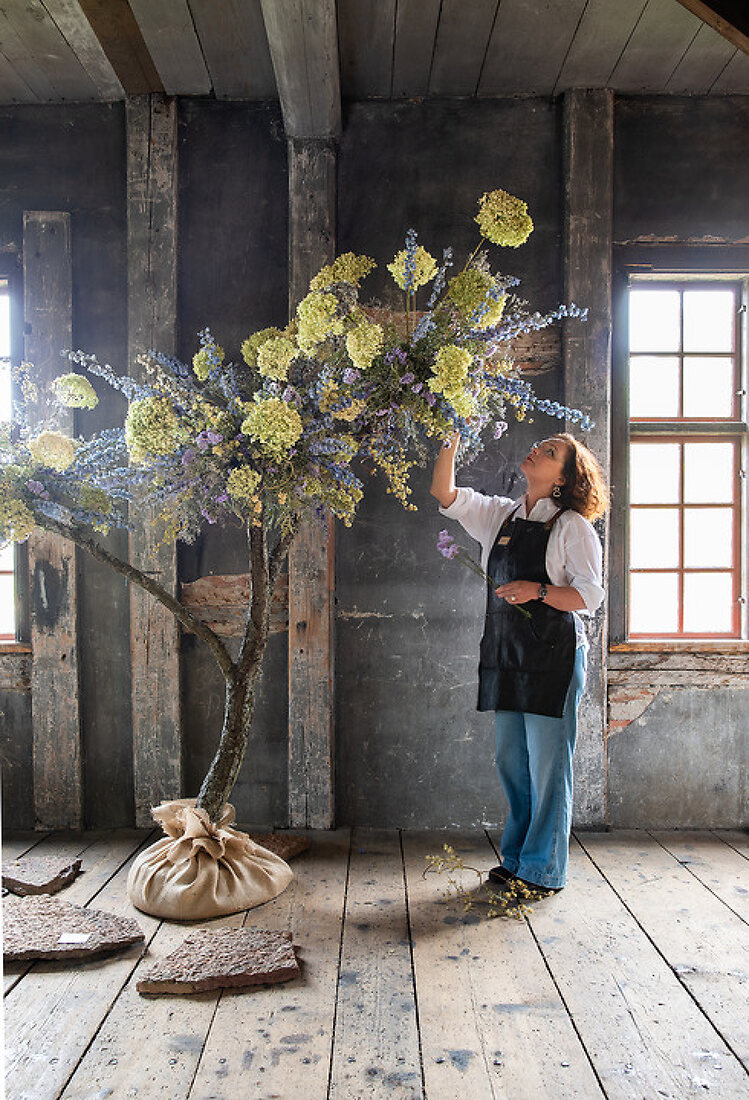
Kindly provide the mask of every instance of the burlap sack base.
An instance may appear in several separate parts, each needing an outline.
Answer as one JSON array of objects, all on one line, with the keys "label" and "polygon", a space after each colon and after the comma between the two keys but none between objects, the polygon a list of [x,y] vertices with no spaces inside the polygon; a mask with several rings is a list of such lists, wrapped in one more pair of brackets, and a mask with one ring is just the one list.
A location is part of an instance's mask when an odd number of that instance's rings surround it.
[{"label": "burlap sack base", "polygon": [[145,973],[137,983],[137,991],[147,995],[166,994],[189,994],[222,988],[236,988],[288,981],[301,976],[289,932],[250,928],[214,930],[200,929],[190,933],[179,947]]},{"label": "burlap sack base", "polygon": [[195,799],[181,799],[163,803],[151,811],[168,836],[137,855],[130,870],[127,887],[130,900],[136,908],[162,919],[193,921],[223,916],[261,905],[282,893],[293,877],[293,872],[283,859],[256,843],[246,834],[231,827],[235,817],[234,807],[227,803],[223,805],[219,822],[211,822],[206,812],[195,807]]}]

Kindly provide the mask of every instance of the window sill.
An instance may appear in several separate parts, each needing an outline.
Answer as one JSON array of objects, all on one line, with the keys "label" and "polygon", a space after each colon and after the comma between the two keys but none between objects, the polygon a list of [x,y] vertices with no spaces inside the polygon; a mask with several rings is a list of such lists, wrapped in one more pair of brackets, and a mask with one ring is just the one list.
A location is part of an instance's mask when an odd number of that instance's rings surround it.
[{"label": "window sill", "polygon": [[30,653],[32,652],[30,644],[22,643],[8,640],[0,640],[0,657],[5,654],[17,654]]},{"label": "window sill", "polygon": [[674,682],[680,679],[678,673],[689,673],[716,674],[743,677],[749,675],[749,641],[742,639],[699,642],[693,639],[678,641],[671,640],[621,643],[610,645],[607,666],[614,680],[626,672],[639,673],[653,672],[668,673],[674,677]]}]

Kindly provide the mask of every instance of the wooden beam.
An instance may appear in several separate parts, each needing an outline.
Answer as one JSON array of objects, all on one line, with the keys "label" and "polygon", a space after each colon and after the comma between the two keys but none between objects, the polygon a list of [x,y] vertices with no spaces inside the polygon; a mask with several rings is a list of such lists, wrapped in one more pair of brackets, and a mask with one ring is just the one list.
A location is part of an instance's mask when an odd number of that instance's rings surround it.
[{"label": "wooden beam", "polygon": [[125,91],[82,9],[78,0],[44,0],[44,6],[80,63],[104,100],[112,101],[122,99]]},{"label": "wooden beam", "polygon": [[[290,826],[327,829],[334,826],[334,641],[333,634],[334,548],[333,525],[308,521],[299,532],[289,554],[289,812]],[[290,309],[307,293],[310,278],[323,264],[331,262],[335,253],[335,185],[336,161],[333,143],[325,141],[289,141],[289,235]]]},{"label": "wooden beam", "polygon": [[187,0],[129,0],[129,5],[136,19],[147,49],[156,67],[165,91],[168,95],[205,95],[211,93],[212,87]]},{"label": "wooden beam", "polygon": [[164,91],[162,83],[144,40],[134,14],[126,0],[79,0],[80,5],[126,94],[135,95]]},{"label": "wooden beam", "polygon": [[336,9],[335,0],[260,0],[287,134],[288,138],[309,138],[338,137],[341,131],[341,103]]},{"label": "wooden beam", "polygon": [[[611,381],[613,192],[613,94],[608,90],[572,91],[564,95],[564,300],[589,308],[588,322],[569,321],[564,328],[563,351],[566,404],[587,411],[596,423],[586,440],[599,459],[606,477],[610,466],[610,413]],[[606,745],[606,656],[608,637],[608,617],[605,603],[589,628],[590,645],[586,691],[580,709],[580,724],[576,763],[575,823],[580,827],[601,824],[605,819]],[[605,517],[598,526],[604,545],[604,563],[608,561],[608,523]]]},{"label": "wooden beam", "polygon": [[744,0],[711,0],[710,5],[701,0],[677,0],[680,4],[699,18],[734,46],[749,55],[749,9]]},{"label": "wooden beam", "polygon": [[[76,548],[66,540],[41,532],[29,539],[29,569],[31,581],[32,715],[34,806],[37,828],[82,828],[84,824],[83,793],[83,768],[79,684]],[[25,359],[33,363],[39,391],[65,370],[60,351],[72,347],[72,274],[70,213],[29,211],[24,214],[23,243],[24,279]],[[74,429],[73,410],[61,410],[56,417],[56,429],[72,436]],[[44,418],[43,404],[39,404],[39,418]],[[29,410],[33,429],[34,409]]]},{"label": "wooden beam", "polygon": [[[177,285],[177,102],[157,95],[131,98],[126,101],[127,151],[128,327],[128,357],[130,374],[143,377],[136,357],[152,348],[173,355],[176,350]],[[136,826],[144,827],[152,823],[150,808],[165,799],[182,796],[182,742],[179,667],[179,628],[172,615],[135,585],[130,588],[134,778]],[[154,515],[150,508],[130,536],[130,558],[140,569],[155,574],[163,586],[176,595],[177,588],[176,544],[159,544]]]}]

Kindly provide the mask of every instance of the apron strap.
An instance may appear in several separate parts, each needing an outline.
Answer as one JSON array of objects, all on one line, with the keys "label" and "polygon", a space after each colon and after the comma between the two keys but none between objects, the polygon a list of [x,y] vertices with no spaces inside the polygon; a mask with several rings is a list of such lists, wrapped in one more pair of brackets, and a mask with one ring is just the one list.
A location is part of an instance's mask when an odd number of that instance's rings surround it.
[{"label": "apron strap", "polygon": [[551,531],[557,521],[566,509],[562,508],[557,511],[551,519],[546,522],[544,526],[547,531]]}]

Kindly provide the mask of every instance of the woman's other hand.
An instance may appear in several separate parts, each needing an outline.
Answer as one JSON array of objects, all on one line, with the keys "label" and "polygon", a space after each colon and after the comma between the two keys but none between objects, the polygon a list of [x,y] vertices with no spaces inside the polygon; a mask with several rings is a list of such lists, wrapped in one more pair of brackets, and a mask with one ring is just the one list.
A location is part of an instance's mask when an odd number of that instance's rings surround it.
[{"label": "woman's other hand", "polygon": [[500,586],[494,590],[497,597],[504,599],[511,603],[522,604],[538,598],[539,583],[525,580],[516,580]]}]

